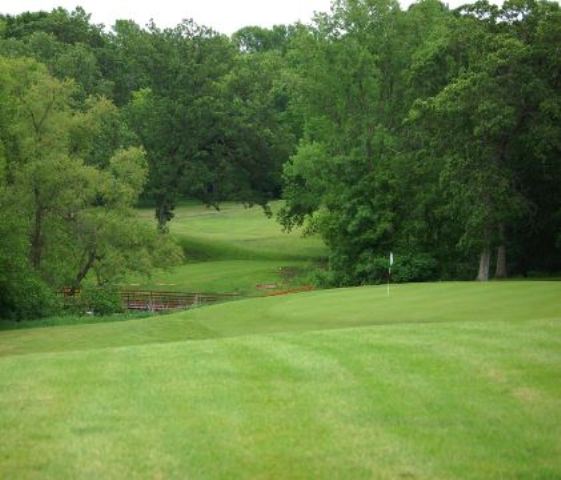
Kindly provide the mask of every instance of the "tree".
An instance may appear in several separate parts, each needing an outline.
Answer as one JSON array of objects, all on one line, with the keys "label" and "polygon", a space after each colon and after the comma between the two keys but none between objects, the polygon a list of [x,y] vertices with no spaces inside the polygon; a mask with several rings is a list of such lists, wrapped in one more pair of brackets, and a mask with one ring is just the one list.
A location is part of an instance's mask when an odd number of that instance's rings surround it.
[{"label": "tree", "polygon": [[[189,20],[169,29],[161,29],[152,23],[143,28],[128,20],[118,20],[109,34],[91,23],[89,15],[79,8],[72,12],[57,9],[50,12],[3,17],[5,22],[0,50],[10,56],[30,56],[46,64],[52,76],[64,81],[73,80],[72,100],[92,119],[95,128],[76,127],[72,142],[79,141],[86,131],[90,136],[96,128],[106,138],[101,143],[115,148],[121,142],[127,145],[142,142],[148,159],[149,175],[144,200],[154,202],[159,226],[164,231],[179,197],[189,196],[215,206],[225,198],[265,206],[269,199],[279,195],[281,165],[294,149],[296,132],[287,110],[287,90],[283,81],[284,55],[292,37],[298,28],[278,26],[270,30],[240,33],[235,39],[268,38],[261,48],[242,48],[241,44]],[[95,109],[87,103],[100,96],[108,98],[122,111],[118,114],[112,113],[103,127],[94,118],[96,109],[108,109],[99,103]],[[94,150],[85,159],[89,164],[95,156],[108,158],[106,151]],[[75,155],[79,147],[73,143],[71,150]],[[243,85],[244,80],[256,85]],[[124,118],[128,128],[122,128]]]},{"label": "tree", "polygon": [[257,26],[251,26],[245,27],[239,30],[232,35],[232,40],[241,52],[250,53],[261,53],[274,50],[281,53],[285,53],[295,33],[299,27],[295,26],[276,25],[269,29]]},{"label": "tree", "polygon": [[294,145],[292,133],[283,120],[282,85],[277,79],[282,62],[278,54],[241,55],[227,38],[191,22],[185,22],[174,29],[160,30],[152,25],[148,37],[132,29],[131,35],[141,38],[137,45],[143,51],[150,48],[152,65],[142,71],[149,75],[143,80],[145,87],[134,92],[132,101],[126,108],[128,121],[146,149],[150,173],[146,195],[156,203],[156,218],[161,229],[165,231],[179,197],[188,196],[214,206],[226,199],[262,205],[279,193],[281,164],[287,159]]},{"label": "tree", "polygon": [[[120,145],[113,149],[103,133],[106,116],[114,117],[113,107],[104,98],[85,102],[91,108],[84,112],[74,110],[72,104],[73,82],[62,82],[51,77],[43,66],[26,59],[9,60],[0,58],[1,70],[7,74],[0,78],[0,94],[6,101],[1,118],[0,144],[7,160],[5,179],[0,192],[0,203],[9,216],[0,228],[10,230],[10,242],[1,246],[0,261],[17,263],[23,273],[21,278],[0,279],[12,283],[10,290],[16,292],[32,280],[40,291],[46,290],[46,284],[56,288],[67,286],[79,287],[92,271],[99,284],[115,281],[128,271],[149,271],[154,265],[179,261],[180,253],[168,237],[161,236],[142,225],[132,211],[145,183],[147,170],[144,151],[140,148]],[[14,314],[27,315],[26,306],[13,301],[18,295],[9,294],[5,303]],[[9,247],[18,244],[16,257],[9,260]],[[107,158],[100,157],[99,152],[106,152]]]},{"label": "tree", "polygon": [[[510,237],[524,225],[530,223],[536,212],[536,205],[528,193],[532,183],[528,167],[536,156],[536,140],[543,147],[551,141],[543,134],[535,136],[529,134],[540,117],[544,101],[558,97],[550,88],[540,72],[536,70],[535,51],[528,27],[540,16],[540,9],[550,8],[530,2],[519,7],[514,3],[507,3],[501,9],[479,1],[460,21],[467,27],[460,30],[466,50],[464,68],[440,92],[425,103],[418,102],[417,107],[424,108],[427,121],[436,123],[430,127],[432,148],[445,161],[441,178],[445,186],[452,215],[465,227],[459,243],[467,250],[479,250],[480,254],[478,280],[488,280],[492,250],[497,249],[496,278],[504,278],[507,274],[506,252]],[[453,39],[445,48],[449,49],[455,44]]]},{"label": "tree", "polygon": [[[396,3],[381,1],[341,1],[334,3],[333,14],[318,18],[313,29],[298,36],[289,55],[296,69],[296,92],[294,104],[304,119],[304,134],[297,152],[284,168],[286,206],[281,213],[281,221],[288,228],[308,221],[308,228],[319,232],[331,249],[331,266],[338,285],[380,281],[380,269],[372,267],[392,249],[400,248],[403,253],[425,254],[418,219],[414,218],[417,189],[404,150],[402,123],[408,109],[405,71],[419,41],[410,34],[412,24]],[[430,277],[435,274],[433,269],[415,274],[418,279]]]},{"label": "tree", "polygon": [[[553,59],[559,30],[559,6],[548,2],[512,1],[499,8],[483,2],[451,12],[434,0],[417,3],[404,13],[391,2],[367,0],[334,1],[331,15],[319,16],[311,29],[297,35],[288,54],[294,75],[295,92],[292,105],[303,119],[304,129],[298,150],[284,169],[286,205],[280,219],[287,228],[303,223],[323,236],[330,248],[334,283],[349,284],[380,281],[384,271],[378,267],[391,249],[407,260],[408,278],[418,279],[475,276],[476,256],[479,262],[478,279],[488,280],[494,251],[496,256],[495,278],[506,277],[509,267],[524,272],[533,264],[542,269],[558,264],[559,252],[553,232],[558,230],[559,147],[558,114],[558,62]],[[548,251],[543,261],[528,251]]]}]

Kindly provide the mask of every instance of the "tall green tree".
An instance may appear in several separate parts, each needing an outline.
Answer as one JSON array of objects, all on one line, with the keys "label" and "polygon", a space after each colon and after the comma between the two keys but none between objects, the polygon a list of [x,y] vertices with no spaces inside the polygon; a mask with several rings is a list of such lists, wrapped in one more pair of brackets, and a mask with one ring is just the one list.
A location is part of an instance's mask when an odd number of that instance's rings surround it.
[{"label": "tall green tree", "polygon": [[295,142],[291,129],[283,119],[286,103],[283,99],[282,81],[277,80],[282,68],[282,60],[277,53],[243,54],[237,51],[229,39],[192,22],[185,22],[174,29],[160,30],[153,25],[147,35],[127,25],[127,36],[139,37],[143,41],[136,43],[142,52],[150,49],[152,65],[141,69],[148,77],[138,80],[137,85],[145,87],[136,91],[127,108],[129,123],[146,148],[150,169],[147,193],[156,203],[156,217],[162,230],[173,217],[173,210],[178,199],[185,195],[215,206],[227,199],[262,205],[279,193],[281,164],[287,159]]},{"label": "tall green tree", "polygon": [[[340,1],[334,3],[332,15],[320,16],[311,31],[298,37],[290,56],[296,72],[296,93],[294,102],[305,120],[304,135],[297,153],[285,167],[285,196],[287,203],[281,214],[281,220],[287,228],[308,221],[309,228],[319,231],[332,250],[331,265],[336,283],[343,284],[379,281],[384,269],[379,268],[381,260],[391,249],[426,259],[418,218],[414,218],[416,195],[416,188],[404,149],[406,133],[402,124],[409,107],[406,70],[419,43],[418,35],[411,34],[412,27],[427,32],[425,17],[420,16],[416,25],[399,9],[398,3],[379,1]],[[420,279],[435,275],[432,267],[416,272],[414,277]]]},{"label": "tall green tree", "polygon": [[[0,229],[10,232],[5,243],[0,244],[0,260],[10,271],[17,266],[21,273],[15,276],[11,273],[0,281],[10,283],[0,302],[1,308],[15,315],[26,315],[30,313],[20,292],[29,286],[36,289],[39,304],[45,303],[47,287],[79,286],[89,274],[94,274],[98,283],[113,282],[130,270],[147,272],[156,264],[179,260],[180,255],[169,239],[143,226],[132,211],[146,181],[147,168],[144,151],[140,148],[120,145],[113,149],[104,144],[105,137],[99,134],[99,124],[103,125],[104,116],[113,114],[111,105],[104,99],[87,102],[91,109],[85,112],[74,109],[72,100],[74,85],[71,81],[62,82],[50,76],[44,66],[28,59],[7,60],[0,57],[0,94],[4,100],[0,136],[5,168],[0,194],[0,203],[7,218],[1,222]],[[96,146],[107,153],[107,159],[90,155]],[[9,253],[13,245],[17,245],[15,257]],[[41,313],[35,309],[31,309],[34,316]]]},{"label": "tall green tree", "polygon": [[[351,0],[333,2],[332,14],[320,16],[308,33],[297,36],[289,53],[295,80],[293,104],[304,120],[304,133],[298,150],[284,169],[286,205],[280,219],[287,228],[304,223],[322,235],[330,247],[334,283],[358,283],[382,280],[389,250],[398,252],[400,278],[463,277],[468,274],[483,280],[489,279],[492,260],[496,258],[495,278],[506,277],[509,266],[522,273],[532,267],[555,268],[558,249],[553,232],[557,231],[558,191],[558,62],[553,59],[559,24],[559,5],[547,2],[511,1],[498,8],[482,1],[454,12],[434,1],[419,2],[403,13],[396,4],[381,1]],[[538,250],[548,254],[540,261]]]},{"label": "tall green tree", "polygon": [[506,3],[501,9],[479,1],[474,7],[467,8],[467,14],[460,19],[464,26],[452,35],[445,49],[455,48],[458,40],[452,38],[460,32],[465,50],[463,68],[441,91],[424,103],[418,102],[426,114],[425,121],[433,123],[425,133],[430,136],[432,149],[445,161],[441,178],[447,195],[446,202],[454,217],[464,226],[460,242],[464,249],[480,251],[478,280],[487,280],[490,275],[492,251],[497,250],[495,278],[507,277],[507,245],[520,250],[521,240],[511,238],[533,222],[538,206],[529,193],[538,179],[528,169],[537,159],[536,148],[551,149],[553,137],[529,134],[543,119],[543,108],[546,103],[556,102],[558,97],[536,66],[536,50],[531,34],[539,17],[546,18],[542,10],[550,11],[551,7],[544,3]]}]

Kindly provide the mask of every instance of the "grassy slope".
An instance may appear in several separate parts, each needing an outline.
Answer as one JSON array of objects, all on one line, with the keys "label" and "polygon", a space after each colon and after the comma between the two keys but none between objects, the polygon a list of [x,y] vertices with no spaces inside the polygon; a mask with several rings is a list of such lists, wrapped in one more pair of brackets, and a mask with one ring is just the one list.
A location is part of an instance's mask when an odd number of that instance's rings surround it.
[{"label": "grassy slope", "polygon": [[557,318],[561,313],[561,284],[557,282],[508,282],[484,284],[465,282],[461,283],[415,284],[392,286],[392,297],[387,298],[385,287],[366,287],[313,292],[279,297],[242,300],[159,317],[152,317],[122,322],[73,326],[61,326],[46,333],[41,329],[8,331],[3,333],[0,342],[0,355],[89,349],[212,338],[259,334],[343,328],[402,323],[414,324],[432,322],[490,321],[494,320],[515,322],[520,320]]},{"label": "grassy slope", "polygon": [[[282,267],[304,268],[311,261],[316,260],[327,253],[319,238],[303,238],[300,232],[284,233],[274,218],[267,218],[260,207],[248,209],[239,204],[225,203],[219,211],[190,202],[178,208],[174,219],[170,224],[171,231],[183,246],[187,255],[187,261],[185,265],[166,272],[156,272],[148,283],[142,279],[131,279],[130,283],[139,288],[178,291],[232,292],[254,295],[261,293],[255,285],[278,283],[286,282],[280,274]],[[140,215],[148,221],[153,220],[153,210],[141,210]],[[279,209],[279,202],[272,202],[273,212]]]},{"label": "grassy slope", "polygon": [[410,285],[397,287],[389,300],[383,288],[360,288],[236,302],[165,317],[106,324],[0,332],[0,385],[2,389],[0,416],[0,476],[4,478],[276,478],[537,478],[561,478],[561,284],[553,282]]}]

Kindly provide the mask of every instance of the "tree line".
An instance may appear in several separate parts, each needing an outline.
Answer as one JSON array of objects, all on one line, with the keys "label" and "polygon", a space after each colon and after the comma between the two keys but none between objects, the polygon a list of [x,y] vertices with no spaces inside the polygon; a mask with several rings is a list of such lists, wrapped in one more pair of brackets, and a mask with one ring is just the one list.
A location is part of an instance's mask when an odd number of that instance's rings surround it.
[{"label": "tree line", "polygon": [[[395,279],[402,281],[501,277],[558,271],[561,267],[561,17],[557,2],[511,0],[498,7],[483,1],[454,10],[435,0],[422,0],[405,10],[391,0],[334,0],[330,12],[317,14],[310,25],[243,28],[229,38],[188,19],[167,30],[120,19],[110,30],[94,24],[83,8],[0,16],[0,315],[38,316],[50,309],[53,288],[80,286],[87,277],[102,285],[114,282],[129,270],[145,271],[180,260],[182,253],[165,233],[178,201],[187,196],[215,206],[228,199],[265,207],[272,198],[286,200],[278,218],[286,230],[303,225],[307,232],[321,235],[330,249],[329,266],[317,279],[327,285],[353,285],[383,281],[389,252],[396,252]],[[132,209],[139,202],[154,205],[157,230],[140,224]]]},{"label": "tree line", "polygon": [[295,38],[288,58],[298,82],[293,103],[304,123],[297,150],[284,167],[286,205],[280,219],[287,228],[302,224],[323,236],[331,250],[330,268],[325,277],[326,284],[349,285],[382,281],[387,270],[389,251],[396,252],[395,280],[405,281],[505,278],[509,272],[520,275],[558,271],[561,265],[561,11],[557,2],[522,0],[506,1],[501,7],[482,1],[452,11],[437,1],[418,2],[404,12],[394,0],[341,0],[333,2],[331,13],[317,17],[313,25]]}]

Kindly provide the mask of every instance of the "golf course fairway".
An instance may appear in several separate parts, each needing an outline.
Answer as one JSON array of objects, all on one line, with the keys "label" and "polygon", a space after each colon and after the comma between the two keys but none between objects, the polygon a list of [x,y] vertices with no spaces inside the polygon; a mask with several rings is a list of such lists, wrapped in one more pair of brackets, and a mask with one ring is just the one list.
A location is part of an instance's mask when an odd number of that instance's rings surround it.
[{"label": "golf course fairway", "polygon": [[281,297],[250,299],[163,316],[111,323],[0,331],[0,386],[2,390],[0,414],[0,478],[267,478],[548,479],[561,478],[561,282],[496,282],[485,284],[465,283],[395,285],[388,298],[385,286],[312,292]]}]

